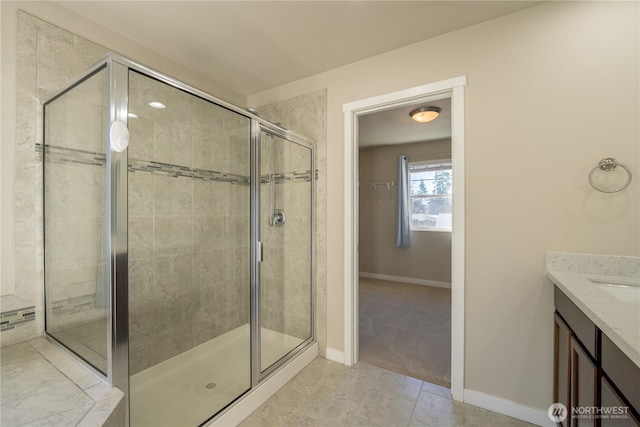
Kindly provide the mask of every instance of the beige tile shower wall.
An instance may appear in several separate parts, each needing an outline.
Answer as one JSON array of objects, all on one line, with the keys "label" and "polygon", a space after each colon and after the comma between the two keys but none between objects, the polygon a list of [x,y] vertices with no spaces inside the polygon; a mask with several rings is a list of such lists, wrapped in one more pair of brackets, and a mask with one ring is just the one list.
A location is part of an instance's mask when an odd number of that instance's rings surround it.
[{"label": "beige tile shower wall", "polygon": [[[101,287],[102,279],[103,240],[104,226],[103,207],[101,201],[103,178],[103,167],[97,166],[47,163],[48,170],[46,184],[47,192],[47,212],[45,225],[47,232],[47,280],[49,290],[48,297],[53,303],[96,293],[96,287]],[[81,193],[91,197],[80,198]]]},{"label": "beige tile shower wall", "polygon": [[[134,374],[244,324],[249,322],[249,184],[225,182],[137,170],[129,173],[130,311],[130,366]],[[136,73],[130,73],[130,109],[139,117],[128,121],[132,136],[129,151],[131,165],[140,160],[152,161],[205,171],[215,171],[247,177],[249,173],[249,120],[236,114]],[[152,109],[147,105],[152,99],[166,104],[166,109]]]},{"label": "beige tile shower wall", "polygon": [[[41,142],[42,126],[40,101],[51,91],[60,89],[71,79],[107,53],[108,49],[87,40],[82,35],[142,63],[239,105],[244,105],[244,97],[140,45],[135,41],[113,32],[66,9],[55,2],[1,1],[2,19],[2,184],[2,292],[1,311],[36,306],[36,321],[1,333],[2,346],[40,335],[43,331],[42,254],[42,218],[40,165],[34,157],[35,143]],[[27,13],[52,21],[71,31],[65,31]]]},{"label": "beige tile shower wall", "polygon": [[287,215],[284,227],[284,297],[286,309],[283,314],[284,318],[284,333],[304,340],[310,336],[311,296],[310,290],[311,254],[310,250],[311,244],[310,187],[310,182],[300,182],[290,181],[282,184]]},{"label": "beige tile shower wall", "polygon": [[[104,242],[105,207],[104,203],[105,169],[103,164],[72,163],[58,160],[58,148],[81,150],[85,152],[104,154],[106,80],[104,71],[95,75],[48,105],[46,109],[45,143],[52,148],[45,166],[46,240],[46,280],[49,285],[47,298],[54,304],[81,297],[96,297],[96,292],[104,296],[104,254],[103,250]],[[50,317],[50,326],[56,328],[65,324],[69,317],[64,313]],[[80,154],[78,160],[85,161],[95,158],[90,154]]]},{"label": "beige tile shower wall", "polygon": [[326,213],[326,178],[326,156],[327,134],[326,127],[327,105],[327,91],[323,89],[278,102],[258,107],[260,115],[273,122],[280,123],[287,128],[310,139],[316,145],[315,156],[315,165],[317,172],[315,202],[315,251],[316,257],[315,280],[316,289],[315,298],[315,318],[316,336],[319,346],[321,355],[325,355],[326,347],[326,326],[327,322],[326,303],[327,276],[326,271],[327,248],[326,243],[327,230]]},{"label": "beige tile shower wall", "polygon": [[30,306],[36,306],[36,321],[1,333],[2,346],[41,335],[44,329],[43,302],[42,197],[42,163],[36,155],[36,143],[42,143],[42,109],[41,102],[53,92],[61,88],[90,65],[107,53],[106,49],[20,11],[17,18],[16,113],[14,194],[15,208],[15,294],[2,297],[0,310],[5,311]]},{"label": "beige tile shower wall", "polygon": [[[261,170],[262,182],[260,186],[260,239],[263,245],[263,261],[260,265],[260,312],[261,326],[274,331],[284,333],[284,315],[286,308],[284,297],[284,271],[285,253],[284,238],[285,228],[280,226],[272,226],[270,222],[274,209],[284,207],[283,202],[282,184],[277,183],[273,189],[271,180],[271,174],[281,174],[284,170],[284,142],[278,138],[270,138],[263,133],[261,143]],[[271,199],[275,195],[275,202]]]},{"label": "beige tile shower wall", "polygon": [[284,318],[284,332],[288,335],[303,339],[309,338],[311,331],[311,295],[310,291],[311,275],[311,182],[306,180],[294,179],[295,174],[311,173],[311,150],[293,143],[288,143],[285,148],[284,159],[284,170],[286,179],[282,182],[280,192],[283,197],[283,204],[286,214],[286,222],[284,226],[284,296],[286,308],[283,314]]},{"label": "beige tile shower wall", "polygon": [[[186,183],[187,178],[170,178],[136,172],[131,175],[132,205],[131,256],[132,293],[142,301],[153,300],[145,292],[164,290],[156,298],[156,307],[172,308],[167,312],[140,304],[157,323],[151,322],[162,334],[153,339],[164,339],[171,351],[177,351],[207,340],[235,326],[249,321],[248,276],[248,187],[229,183],[197,181]],[[16,295],[3,297],[0,310],[4,311],[36,305],[36,322],[2,333],[2,346],[43,334],[43,306],[41,164],[36,155],[35,144],[42,143],[42,109],[40,102],[107,53],[106,49],[24,13],[18,13],[16,165],[15,179],[16,225]],[[234,160],[248,157],[248,145],[238,141],[248,141],[248,131],[236,117],[223,117],[219,120],[195,126],[192,150],[176,150],[175,141],[182,141],[184,128],[155,128],[149,118],[140,112],[139,125],[132,128],[132,144],[129,154],[132,158],[166,160],[173,156],[186,161],[194,168],[209,168],[230,173],[241,173]],[[224,220],[224,229],[246,236],[244,240],[218,235],[208,241],[203,234],[216,226],[215,218]],[[182,325],[182,317],[195,307],[194,300],[198,303],[188,327],[189,342],[183,339],[184,330],[177,328],[162,329],[162,326]],[[150,129],[157,145],[134,144],[143,140]],[[196,226],[203,228],[198,233],[199,241],[191,240]],[[178,210],[191,203],[192,213]],[[189,202],[174,199],[186,195],[193,199]],[[160,296],[172,297],[175,304],[169,304]],[[208,158],[213,162],[208,166],[198,162]],[[213,145],[225,148],[207,153]],[[154,233],[154,225],[166,231]],[[214,281],[221,286],[208,286],[209,281]],[[197,118],[198,108],[190,110]],[[215,133],[207,126],[219,127]],[[163,196],[169,195],[172,201],[168,202]],[[77,185],[90,185],[92,180]],[[229,307],[237,307],[231,315]],[[186,288],[193,291],[186,297]],[[145,345],[154,340],[147,337]],[[157,239],[157,245],[148,245]],[[221,125],[224,131],[219,138]],[[177,282],[181,287],[173,289]]]},{"label": "beige tile shower wall", "polygon": [[[310,183],[291,180],[292,173],[308,171],[310,167],[310,150],[278,138],[271,139],[263,134],[261,153],[262,176],[264,182],[261,186],[261,239],[264,251],[264,260],[261,264],[261,317],[262,327],[304,339],[310,337],[310,305],[311,301],[310,284],[311,260],[310,252],[311,242],[311,188]],[[283,225],[269,225],[274,209],[283,209],[287,219]],[[268,180],[273,170],[278,176],[274,189]],[[275,204],[271,201],[275,195]]]}]

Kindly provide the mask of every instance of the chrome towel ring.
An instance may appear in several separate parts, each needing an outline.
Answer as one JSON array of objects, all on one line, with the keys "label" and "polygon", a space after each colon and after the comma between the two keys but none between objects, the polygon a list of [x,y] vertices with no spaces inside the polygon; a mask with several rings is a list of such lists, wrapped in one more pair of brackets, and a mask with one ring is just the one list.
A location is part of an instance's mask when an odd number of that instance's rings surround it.
[{"label": "chrome towel ring", "polygon": [[[614,193],[619,192],[627,188],[630,184],[632,180],[632,174],[630,170],[625,166],[619,163],[613,158],[603,158],[590,172],[588,178],[590,185],[596,190],[605,193]],[[628,176],[627,180],[624,185],[617,189],[612,190],[608,190],[597,187],[593,182],[592,178],[595,171],[599,169],[603,171],[608,172],[612,171],[619,166],[625,170]]]}]

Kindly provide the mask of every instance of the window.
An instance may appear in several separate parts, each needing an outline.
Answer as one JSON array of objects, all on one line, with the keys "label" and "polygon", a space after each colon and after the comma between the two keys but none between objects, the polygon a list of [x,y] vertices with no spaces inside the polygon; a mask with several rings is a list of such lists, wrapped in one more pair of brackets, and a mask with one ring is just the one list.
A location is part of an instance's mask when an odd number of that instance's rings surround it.
[{"label": "window", "polygon": [[409,164],[410,200],[411,220],[410,229],[416,231],[451,231],[452,227],[452,164],[450,160],[439,160],[437,161],[417,162]]}]

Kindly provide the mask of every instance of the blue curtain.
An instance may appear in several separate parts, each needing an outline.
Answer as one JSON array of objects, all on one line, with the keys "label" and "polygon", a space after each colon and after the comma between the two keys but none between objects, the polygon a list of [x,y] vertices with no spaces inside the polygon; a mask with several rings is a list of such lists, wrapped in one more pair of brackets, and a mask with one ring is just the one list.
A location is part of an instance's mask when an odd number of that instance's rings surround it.
[{"label": "blue curtain", "polygon": [[410,223],[409,200],[410,193],[409,182],[409,178],[408,157],[404,155],[398,155],[398,162],[397,196],[396,235],[396,247],[402,248],[406,248],[410,247]]}]

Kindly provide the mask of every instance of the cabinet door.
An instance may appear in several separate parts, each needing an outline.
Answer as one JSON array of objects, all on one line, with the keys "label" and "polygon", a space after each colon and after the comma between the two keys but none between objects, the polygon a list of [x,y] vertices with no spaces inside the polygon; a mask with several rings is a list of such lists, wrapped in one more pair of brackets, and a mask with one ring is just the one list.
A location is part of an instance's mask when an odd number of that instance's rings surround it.
[{"label": "cabinet door", "polygon": [[[561,403],[567,408],[570,408],[570,354],[571,332],[567,325],[560,316],[556,313],[554,317],[554,395],[553,393],[554,402]],[[562,422],[557,424],[565,427],[569,426],[569,417]]]},{"label": "cabinet door", "polygon": [[[572,336],[571,341],[571,359],[570,363],[571,377],[571,399],[570,418],[574,408],[592,408],[597,406],[597,387],[598,383],[597,374],[597,368],[583,349],[576,339]],[[584,414],[584,417],[571,418],[571,426],[585,427],[590,426],[596,426],[596,422],[597,418],[593,415]]]},{"label": "cabinet door", "polygon": [[613,384],[625,401],[627,401],[635,410],[636,416],[640,411],[640,367],[633,362],[625,353],[604,334],[602,334],[601,359],[601,368],[606,374],[608,381]]},{"label": "cabinet door", "polygon": [[618,410],[616,411],[617,416],[621,416],[624,418],[615,418],[616,415],[607,415],[607,412],[612,413],[612,408],[624,408],[628,406],[618,395],[609,383],[605,377],[601,377],[601,406],[603,410],[603,416],[601,420],[601,427],[637,427],[640,423],[639,421],[634,419],[631,410],[625,415],[620,415]]}]

